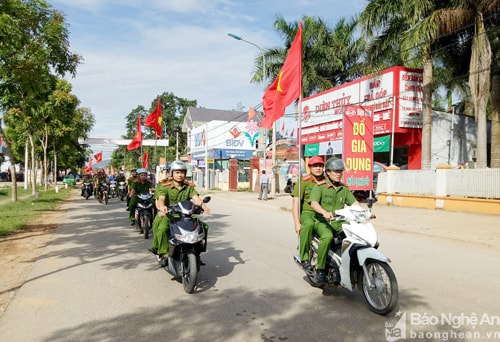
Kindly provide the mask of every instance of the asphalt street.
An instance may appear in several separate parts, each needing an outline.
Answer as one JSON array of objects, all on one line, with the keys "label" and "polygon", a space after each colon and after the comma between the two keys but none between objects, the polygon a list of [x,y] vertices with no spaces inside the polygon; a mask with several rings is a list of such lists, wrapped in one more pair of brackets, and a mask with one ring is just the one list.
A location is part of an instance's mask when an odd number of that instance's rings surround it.
[{"label": "asphalt street", "polygon": [[[201,269],[195,294],[186,294],[179,283],[157,265],[154,256],[147,251],[150,243],[129,226],[123,202],[113,198],[107,207],[92,199],[86,201],[77,194],[64,204],[65,216],[49,244],[43,249],[30,274],[0,321],[0,341],[159,341],[385,341],[394,334],[394,327],[405,317],[405,336],[409,339],[417,332],[423,333],[421,341],[439,340],[452,329],[474,335],[446,340],[479,341],[496,332],[500,335],[500,323],[471,325],[470,318],[473,314],[489,318],[500,313],[498,261],[500,256],[500,220],[497,216],[375,205],[373,209],[378,218],[373,221],[381,241],[380,251],[389,257],[399,283],[399,303],[395,312],[383,317],[370,312],[360,291],[350,292],[344,289],[320,289],[309,286],[302,271],[291,261],[297,245],[290,212],[291,198],[285,194],[266,201],[258,200],[255,193],[212,192],[210,206],[213,214],[203,219],[210,225],[208,251],[202,258],[207,265]],[[434,324],[434,318],[444,315],[456,320],[462,318],[469,321],[462,324]]]}]

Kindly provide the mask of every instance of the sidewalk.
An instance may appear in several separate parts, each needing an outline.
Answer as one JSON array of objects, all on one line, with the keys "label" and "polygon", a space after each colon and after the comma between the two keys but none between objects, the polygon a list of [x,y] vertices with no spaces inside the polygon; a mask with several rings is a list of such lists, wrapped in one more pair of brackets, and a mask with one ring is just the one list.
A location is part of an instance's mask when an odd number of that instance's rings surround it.
[{"label": "sidewalk", "polygon": [[[378,217],[372,222],[377,230],[391,231],[406,234],[417,234],[432,237],[437,237],[481,245],[489,248],[500,249],[500,215],[494,215],[446,211],[438,209],[428,209],[405,207],[375,203],[372,210]],[[214,201],[218,196],[238,199],[238,201],[245,201],[250,206],[268,207],[277,210],[287,211],[291,214],[292,200],[290,194],[277,194],[272,198],[266,201],[258,200],[258,193],[252,192],[238,192],[210,191],[208,195],[212,196]],[[366,204],[360,205],[366,208]]]}]

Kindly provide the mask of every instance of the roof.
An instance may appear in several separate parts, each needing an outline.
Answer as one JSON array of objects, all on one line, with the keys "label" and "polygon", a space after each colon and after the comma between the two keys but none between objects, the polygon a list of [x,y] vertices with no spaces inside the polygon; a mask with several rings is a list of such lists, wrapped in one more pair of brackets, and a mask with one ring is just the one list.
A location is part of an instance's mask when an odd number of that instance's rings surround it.
[{"label": "roof", "polygon": [[182,126],[182,131],[186,132],[192,128],[211,121],[245,122],[248,121],[248,111],[225,110],[215,109],[188,107]]}]

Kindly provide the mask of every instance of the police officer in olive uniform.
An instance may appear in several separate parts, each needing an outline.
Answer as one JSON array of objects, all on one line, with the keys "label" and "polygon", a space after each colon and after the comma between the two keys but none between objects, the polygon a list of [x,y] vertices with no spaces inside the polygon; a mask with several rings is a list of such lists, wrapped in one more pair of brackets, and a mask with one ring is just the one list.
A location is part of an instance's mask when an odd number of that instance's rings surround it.
[{"label": "police officer in olive uniform", "polygon": [[[150,250],[153,253],[161,256],[168,254],[168,232],[170,220],[168,214],[168,206],[178,203],[185,200],[191,200],[197,205],[201,205],[205,213],[210,214],[210,211],[199,195],[193,184],[186,180],[186,176],[187,168],[184,162],[180,161],[173,161],[170,167],[170,174],[171,178],[163,179],[157,186],[155,191],[156,205],[158,212],[153,223],[153,228],[154,236]],[[209,226],[202,222],[205,232],[205,239],[204,250],[206,250],[206,234]]]},{"label": "police officer in olive uniform", "polygon": [[327,254],[335,233],[340,234],[343,232],[342,227],[342,221],[333,221],[335,210],[342,209],[347,205],[349,206],[354,204],[359,205],[349,188],[341,182],[344,169],[344,164],[342,160],[335,157],[327,159],[325,169],[327,177],[324,181],[323,185],[315,186],[312,191],[309,198],[311,206],[316,213],[315,217],[318,221],[314,226],[314,231],[320,236],[318,247],[317,268],[316,278],[319,283],[326,283],[326,276],[325,269]]},{"label": "police officer in olive uniform", "polygon": [[131,198],[129,204],[129,220],[131,223],[131,225],[135,225],[135,210],[137,206],[137,199],[134,194],[140,194],[149,193],[150,189],[154,188],[153,183],[147,179],[147,175],[148,171],[143,168],[137,170],[138,178],[131,183],[131,189],[129,193]]},{"label": "police officer in olive uniform", "polygon": [[313,188],[317,184],[325,180],[324,171],[324,162],[322,157],[314,156],[308,162],[310,173],[302,178],[300,184],[300,195],[299,192],[299,182],[296,183],[292,192],[292,214],[294,221],[294,225],[296,233],[299,237],[299,253],[302,266],[306,271],[311,271],[311,265],[309,261],[309,253],[315,221],[314,217],[315,213],[309,203],[310,194]]},{"label": "police officer in olive uniform", "polygon": [[130,200],[131,199],[130,194],[132,187],[133,182],[137,179],[138,179],[137,172],[137,168],[132,168],[130,172],[131,172],[131,174],[127,180],[127,204],[126,208],[127,212],[129,210],[129,206]]}]

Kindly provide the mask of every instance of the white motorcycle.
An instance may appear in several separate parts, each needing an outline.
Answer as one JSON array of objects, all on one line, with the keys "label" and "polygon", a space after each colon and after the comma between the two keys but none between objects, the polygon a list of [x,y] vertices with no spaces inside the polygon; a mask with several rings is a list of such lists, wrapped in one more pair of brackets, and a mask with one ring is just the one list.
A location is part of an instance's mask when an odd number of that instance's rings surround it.
[{"label": "white motorcycle", "polygon": [[[335,220],[348,222],[341,225],[345,234],[336,234],[328,252],[325,271],[328,286],[335,287],[340,286],[352,291],[356,284],[362,292],[367,303],[371,310],[378,314],[385,315],[393,311],[398,301],[398,284],[394,273],[389,264],[390,260],[377,250],[379,243],[377,234],[373,226],[369,221],[372,216],[371,210],[364,209],[359,206],[352,206],[335,211]],[[305,270],[308,279],[313,286],[320,287],[324,285],[318,282],[316,278],[317,255],[319,240],[318,234],[314,234],[310,249],[310,258],[311,270]],[[293,258],[302,269],[300,257],[296,254]],[[368,208],[372,207],[372,201],[368,201]]]}]

